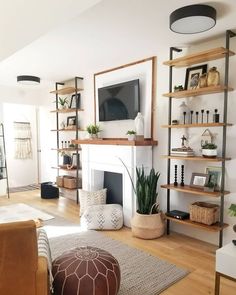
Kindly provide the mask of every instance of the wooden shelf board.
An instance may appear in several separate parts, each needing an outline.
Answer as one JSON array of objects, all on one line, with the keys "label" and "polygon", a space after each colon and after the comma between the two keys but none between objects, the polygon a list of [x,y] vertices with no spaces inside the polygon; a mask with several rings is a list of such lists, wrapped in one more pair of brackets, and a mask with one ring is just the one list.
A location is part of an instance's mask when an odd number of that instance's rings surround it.
[{"label": "wooden shelf board", "polygon": [[[208,50],[192,54],[187,55],[182,57],[171,60],[166,61],[162,64],[169,66],[182,67],[189,66],[200,63],[219,59],[224,58],[226,54],[228,51],[226,48],[222,47],[217,47],[219,48],[215,48]],[[229,56],[232,56],[236,54],[234,52],[229,50]]]},{"label": "wooden shelf board", "polygon": [[[76,171],[77,170],[77,168],[67,169],[68,168],[58,167],[52,167],[50,168],[59,170],[70,171]],[[78,169],[79,170],[80,170],[82,169]]]},{"label": "wooden shelf board", "polygon": [[126,139],[117,139],[113,138],[115,139],[96,139],[72,140],[72,143],[77,144],[83,144],[102,145],[115,145],[134,146],[155,146],[159,143],[157,141],[149,139],[142,140],[138,141],[139,140],[134,141],[130,141]]},{"label": "wooden shelf board", "polygon": [[[198,161],[215,162],[222,162],[223,160],[223,158],[222,157],[210,158],[206,158],[202,156],[188,156],[190,157],[184,156],[172,156],[164,155],[161,157],[165,158],[179,160],[185,160]],[[228,157],[227,157],[224,159],[227,161],[232,159]]]},{"label": "wooden shelf board", "polygon": [[60,152],[67,151],[78,151],[76,150],[81,151],[81,148],[57,148],[59,149],[55,148],[50,149],[53,150]]},{"label": "wooden shelf board", "polygon": [[[53,129],[50,131],[60,131],[58,132],[65,131],[65,132],[72,131],[76,131],[76,129],[77,128],[72,128],[74,129]],[[78,128],[77,130],[80,131],[85,131],[82,129]]]},{"label": "wooden shelf board", "polygon": [[189,219],[182,220],[167,216],[166,215],[166,219],[167,219],[174,222],[183,224],[194,227],[204,230],[214,232],[218,232],[229,226],[229,225],[224,223],[223,227],[222,225],[221,227],[219,223],[218,223],[211,225],[206,225],[201,223],[195,222],[194,222]]},{"label": "wooden shelf board", "polygon": [[160,127],[165,128],[184,128],[201,127],[221,127],[226,125],[227,126],[233,126],[233,124],[229,123],[226,124],[222,123],[195,123],[191,124],[185,124],[169,125],[163,125]]},{"label": "wooden shelf board", "polygon": [[[77,108],[68,108],[64,109],[58,109],[50,111],[52,113],[67,113],[76,112],[76,109]],[[77,111],[80,112],[80,111],[84,111],[84,109],[78,109]]]},{"label": "wooden shelf board", "polygon": [[224,92],[224,90],[232,91],[235,90],[231,87],[228,87],[220,85],[216,86],[212,86],[201,88],[194,89],[190,90],[186,90],[174,92],[168,93],[163,94],[164,97],[181,98],[191,97],[195,96],[211,94]]},{"label": "wooden shelf board", "polygon": [[[62,88],[57,90],[50,91],[50,93],[55,94],[63,95],[75,93],[76,92],[76,88],[74,87],[64,87],[66,88]],[[83,91],[83,89],[81,88],[77,88],[77,92]]]},{"label": "wooden shelf board", "polygon": [[[174,186],[174,184],[165,184],[160,187],[163,188],[178,191],[182,192],[187,193],[198,195],[210,196],[211,197],[217,197],[221,196],[221,193],[217,191],[215,192],[206,192],[202,189],[197,188],[193,188],[188,185],[183,186],[177,185],[179,186]],[[224,194],[226,195],[230,193],[229,191],[225,191]]]}]

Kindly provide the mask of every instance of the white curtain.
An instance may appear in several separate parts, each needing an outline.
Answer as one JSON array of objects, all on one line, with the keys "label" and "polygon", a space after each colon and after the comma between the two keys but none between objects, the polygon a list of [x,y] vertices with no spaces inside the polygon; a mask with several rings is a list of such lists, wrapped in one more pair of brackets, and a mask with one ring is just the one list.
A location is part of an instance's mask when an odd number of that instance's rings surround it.
[{"label": "white curtain", "polygon": [[31,131],[31,127],[29,122],[14,122],[14,127],[15,147],[15,158],[18,159],[27,159],[32,158],[32,154],[31,139],[32,138]]}]

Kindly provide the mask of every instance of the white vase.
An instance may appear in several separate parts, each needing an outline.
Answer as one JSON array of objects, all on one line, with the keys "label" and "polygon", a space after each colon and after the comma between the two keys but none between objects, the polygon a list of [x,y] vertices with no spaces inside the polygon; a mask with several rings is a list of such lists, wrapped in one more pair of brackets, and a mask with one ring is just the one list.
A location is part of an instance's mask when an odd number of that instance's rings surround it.
[{"label": "white vase", "polygon": [[139,111],[134,121],[135,125],[136,137],[136,139],[141,140],[145,139],[144,138],[144,118],[140,112]]}]

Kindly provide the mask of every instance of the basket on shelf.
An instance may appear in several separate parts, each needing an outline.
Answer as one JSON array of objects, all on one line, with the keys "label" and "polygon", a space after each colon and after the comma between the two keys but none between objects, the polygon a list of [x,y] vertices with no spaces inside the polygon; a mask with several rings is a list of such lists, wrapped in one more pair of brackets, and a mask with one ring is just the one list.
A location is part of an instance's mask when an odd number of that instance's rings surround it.
[{"label": "basket on shelf", "polygon": [[220,210],[219,205],[215,204],[212,204],[204,202],[196,202],[190,205],[190,220],[208,225],[211,225],[219,221],[219,212]]},{"label": "basket on shelf", "polygon": [[70,176],[64,176],[64,188],[72,189],[79,188],[81,187],[82,183],[82,179],[79,178],[78,181],[78,187],[76,181],[76,177]]},{"label": "basket on shelf", "polygon": [[57,176],[56,179],[56,183],[58,187],[63,187],[64,183],[64,176]]}]

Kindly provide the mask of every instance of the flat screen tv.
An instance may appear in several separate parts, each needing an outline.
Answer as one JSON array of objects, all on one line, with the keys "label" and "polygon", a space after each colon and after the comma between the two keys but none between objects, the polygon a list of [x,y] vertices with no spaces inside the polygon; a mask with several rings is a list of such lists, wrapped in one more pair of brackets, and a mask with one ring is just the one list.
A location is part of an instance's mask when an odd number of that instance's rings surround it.
[{"label": "flat screen tv", "polygon": [[98,94],[99,116],[99,121],[106,121],[123,120],[134,119],[139,111],[140,113],[140,98],[139,83],[139,79],[134,80],[121,83],[100,88],[98,88]]}]

